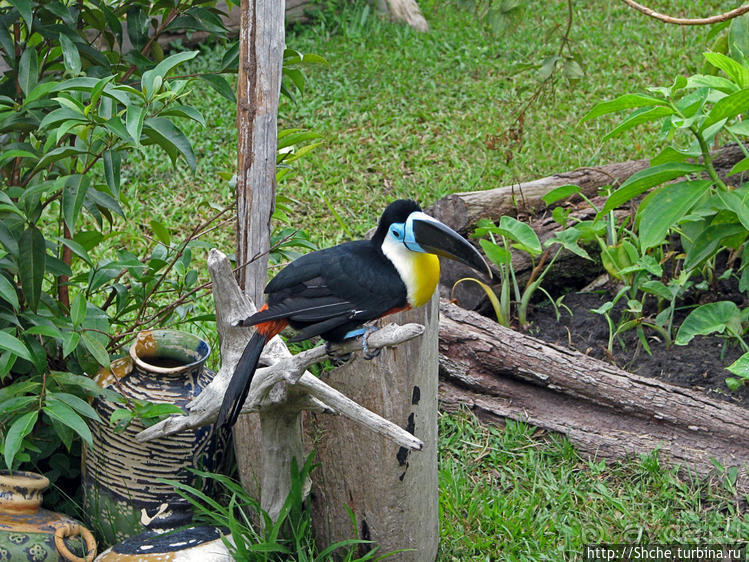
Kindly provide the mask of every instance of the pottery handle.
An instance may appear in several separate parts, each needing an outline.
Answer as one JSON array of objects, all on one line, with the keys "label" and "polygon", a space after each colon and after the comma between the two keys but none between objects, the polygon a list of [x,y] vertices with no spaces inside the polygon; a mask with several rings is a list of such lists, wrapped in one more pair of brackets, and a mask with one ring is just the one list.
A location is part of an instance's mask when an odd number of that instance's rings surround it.
[{"label": "pottery handle", "polygon": [[[92,533],[86,528],[81,525],[75,524],[68,524],[63,526],[56,528],[54,537],[56,547],[61,555],[66,561],[73,562],[92,562],[97,554],[97,547],[95,539]],[[82,536],[86,544],[87,556],[82,558],[72,554],[65,544],[63,539],[67,537],[74,537],[77,536]]]}]

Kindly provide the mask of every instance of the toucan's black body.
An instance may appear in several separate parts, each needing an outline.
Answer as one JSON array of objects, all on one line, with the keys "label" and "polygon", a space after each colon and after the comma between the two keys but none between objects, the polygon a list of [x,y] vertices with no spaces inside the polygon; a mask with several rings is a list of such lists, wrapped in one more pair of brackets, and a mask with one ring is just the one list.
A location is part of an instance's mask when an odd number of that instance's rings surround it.
[{"label": "toucan's black body", "polygon": [[[366,323],[411,306],[419,306],[428,300],[438,280],[439,266],[435,255],[442,255],[481,269],[487,267],[481,255],[464,239],[443,224],[422,213],[417,203],[409,200],[398,200],[389,205],[383,213],[373,239],[349,242],[302,256],[281,270],[266,287],[267,304],[256,313],[239,324],[246,326],[254,325],[256,330],[246,347],[229,384],[217,420],[217,425],[233,425],[246,398],[262,349],[269,340],[288,325],[298,332],[290,341],[298,341],[318,336],[330,341],[341,341],[352,331]],[[424,256],[432,253],[433,267],[417,267],[418,255]],[[411,296],[407,282],[411,284]]]},{"label": "toucan's black body", "polygon": [[392,310],[407,307],[407,290],[396,269],[380,250],[375,240],[360,240],[346,243],[302,256],[284,269],[268,284],[265,291],[268,295],[268,308],[257,313],[246,324],[256,324],[273,320],[285,319],[291,327],[299,332],[289,341],[301,341],[318,335],[329,341],[341,341],[348,332],[385,315]]}]

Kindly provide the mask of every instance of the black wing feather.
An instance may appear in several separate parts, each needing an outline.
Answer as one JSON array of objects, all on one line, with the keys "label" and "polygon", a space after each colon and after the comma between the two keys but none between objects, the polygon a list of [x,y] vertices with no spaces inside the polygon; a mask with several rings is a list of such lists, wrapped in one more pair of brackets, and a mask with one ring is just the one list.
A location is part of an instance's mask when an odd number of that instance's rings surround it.
[{"label": "black wing feather", "polygon": [[291,341],[298,341],[319,335],[327,339],[341,339],[346,332],[407,304],[405,286],[393,265],[370,240],[351,242],[302,256],[284,268],[267,286],[265,291],[268,295],[268,308],[260,311],[244,321],[242,325],[252,325],[270,321],[284,319],[299,332]]}]

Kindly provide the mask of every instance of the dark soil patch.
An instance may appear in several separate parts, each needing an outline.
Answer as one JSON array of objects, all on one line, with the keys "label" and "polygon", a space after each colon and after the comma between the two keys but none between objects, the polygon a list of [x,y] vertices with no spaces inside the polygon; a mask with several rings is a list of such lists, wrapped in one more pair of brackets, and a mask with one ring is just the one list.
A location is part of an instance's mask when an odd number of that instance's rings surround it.
[{"label": "dark soil patch", "polygon": [[[572,315],[562,308],[560,321],[556,320],[552,306],[540,302],[529,315],[530,326],[528,333],[545,341],[568,347],[593,357],[612,363],[629,372],[648,377],[655,377],[675,385],[688,387],[702,391],[714,398],[731,401],[749,409],[749,389],[745,386],[736,391],[729,390],[724,379],[732,374],[724,368],[742,354],[740,347],[735,343],[718,336],[697,336],[686,346],[671,345],[668,349],[655,332],[645,329],[652,356],[641,347],[634,329],[626,333],[614,344],[612,356],[607,351],[609,334],[607,322],[603,316],[590,312],[613,298],[609,290],[593,292],[571,292],[564,297],[563,304],[572,311]],[[733,300],[741,306],[745,297],[731,286],[719,288],[719,292],[714,295],[695,295],[693,300],[701,302],[712,300]],[[677,316],[677,327],[687,314],[686,310]]]}]

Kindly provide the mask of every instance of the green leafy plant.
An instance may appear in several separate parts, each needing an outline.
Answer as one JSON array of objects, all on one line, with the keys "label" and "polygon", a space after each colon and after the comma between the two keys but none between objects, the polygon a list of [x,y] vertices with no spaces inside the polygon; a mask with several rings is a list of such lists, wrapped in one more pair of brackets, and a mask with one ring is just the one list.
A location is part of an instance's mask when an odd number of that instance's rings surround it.
[{"label": "green leafy plant", "polygon": [[[0,8],[0,52],[10,68],[0,78],[0,381],[4,386],[0,403],[0,445],[6,466],[14,468],[23,462],[37,463],[55,452],[40,444],[47,440],[70,448],[76,436],[91,444],[87,420],[99,420],[85,398],[102,392],[87,375],[109,366],[109,357],[138,329],[158,325],[175,317],[186,321],[192,309],[186,297],[195,288],[198,274],[191,260],[202,226],[178,244],[164,224],[152,220],[149,233],[139,240],[129,240],[109,258],[107,252],[117,241],[116,223],[126,217],[127,197],[122,188],[122,170],[127,158],[151,145],[159,147],[175,166],[180,159],[195,169],[196,156],[180,125],[189,120],[204,126],[202,114],[186,103],[192,81],[202,79],[220,91],[228,84],[220,71],[207,75],[179,75],[179,71],[198,51],[179,52],[166,57],[157,39],[164,32],[201,30],[224,35],[218,12],[207,3],[191,1],[173,5],[141,1],[105,3],[44,1],[36,2],[10,2]],[[228,46],[224,63],[236,66],[236,57]]]},{"label": "green leafy plant", "polygon": [[[489,286],[475,278],[462,278],[453,285],[453,292],[457,285],[465,281],[475,282],[483,288],[490,300],[499,323],[508,327],[512,320],[512,295],[516,303],[517,319],[522,328],[527,326],[527,312],[531,299],[537,290],[545,294],[558,314],[558,303],[542,288],[541,283],[559,255],[564,244],[555,239],[548,241],[545,250],[531,226],[505,214],[497,225],[486,219],[479,220],[473,236],[479,238],[479,243],[490,261],[496,265],[500,288],[498,297]],[[512,261],[511,248],[527,253],[531,259],[533,267],[529,278],[521,290]],[[551,247],[555,245],[559,245],[555,250]]]},{"label": "green leafy plant", "polygon": [[[200,477],[213,480],[220,485],[227,499],[223,503],[197,489],[178,481],[163,480],[175,488],[178,494],[190,503],[195,510],[196,520],[228,530],[231,540],[224,536],[223,541],[236,560],[277,561],[295,560],[302,561],[329,560],[333,558],[348,561],[381,560],[395,553],[382,556],[377,555],[378,547],[374,546],[363,557],[356,557],[355,548],[373,544],[369,541],[355,538],[336,542],[319,552],[311,535],[311,512],[304,507],[304,493],[305,485],[314,466],[312,453],[300,469],[295,459],[292,459],[290,478],[291,482],[289,493],[275,521],[261,507],[259,503],[245,491],[239,483],[224,475],[192,470]],[[354,531],[357,527],[352,513],[349,509]]]},{"label": "green leafy plant", "polygon": [[[652,159],[650,167],[631,176],[610,194],[596,218],[610,217],[613,210],[642,196],[631,224],[618,226],[623,238],[602,246],[601,258],[609,273],[629,287],[627,316],[616,332],[636,326],[645,350],[648,345],[640,329],[645,324],[662,334],[668,344],[672,341],[674,315],[677,299],[694,284],[692,279],[699,274],[710,283],[716,281],[715,262],[719,252],[741,253],[749,233],[749,186],[726,183],[717,173],[709,148],[720,139],[730,139],[738,142],[746,157],[730,171],[731,177],[749,168],[749,153],[740,139],[749,134],[742,117],[749,109],[749,45],[746,34],[737,32],[728,34],[730,48],[726,54],[711,52],[704,53],[705,60],[717,74],[697,74],[687,78],[678,75],[671,86],[650,88],[646,94],[626,94],[614,100],[597,104],[581,121],[586,121],[609,113],[630,110],[630,114],[605,136],[604,140],[618,136],[646,123],[661,122],[662,137],[670,143]],[[643,318],[644,303],[647,295],[656,297],[660,311],[654,319]],[[742,259],[740,289],[745,290],[749,285],[749,272]],[[746,27],[745,18],[740,18],[730,25],[732,30]],[[688,332],[680,330],[675,343],[684,343]],[[693,312],[695,319],[708,313],[701,307]]]}]

